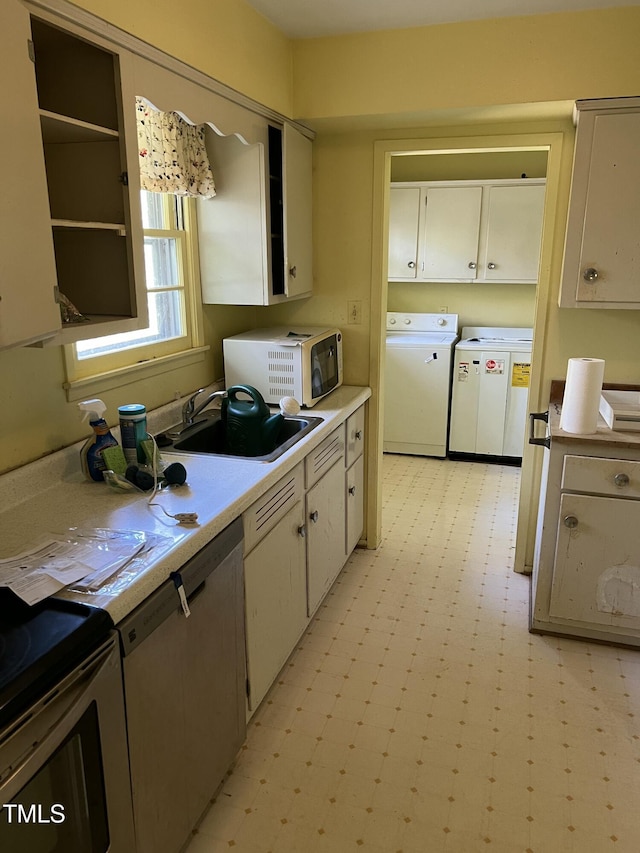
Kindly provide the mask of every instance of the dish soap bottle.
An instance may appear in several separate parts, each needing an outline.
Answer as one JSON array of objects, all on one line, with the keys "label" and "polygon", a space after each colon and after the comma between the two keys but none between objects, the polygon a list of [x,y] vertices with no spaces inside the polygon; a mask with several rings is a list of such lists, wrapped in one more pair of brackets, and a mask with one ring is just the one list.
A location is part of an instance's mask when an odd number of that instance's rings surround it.
[{"label": "dish soap bottle", "polygon": [[94,433],[83,446],[80,452],[82,469],[86,479],[103,482],[103,471],[108,467],[101,456],[105,448],[118,446],[118,442],[111,433],[109,427],[103,417],[106,407],[103,401],[99,399],[91,399],[78,403],[78,407],[84,414],[83,421],[88,417]]}]

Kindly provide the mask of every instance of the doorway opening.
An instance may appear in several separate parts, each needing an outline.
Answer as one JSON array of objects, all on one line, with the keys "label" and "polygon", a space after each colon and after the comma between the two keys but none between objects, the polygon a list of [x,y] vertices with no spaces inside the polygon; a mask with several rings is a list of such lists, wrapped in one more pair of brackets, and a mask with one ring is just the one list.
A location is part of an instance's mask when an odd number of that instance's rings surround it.
[{"label": "doorway opening", "polygon": [[[372,310],[372,364],[377,364],[378,374],[372,377],[373,388],[378,380],[379,393],[372,401],[372,421],[377,420],[377,470],[369,481],[377,483],[378,505],[382,487],[386,311],[445,312],[459,315],[459,325],[527,326],[535,330],[529,393],[529,407],[537,405],[540,392],[545,320],[549,288],[549,263],[559,180],[563,133],[546,133],[514,134],[506,133],[500,136],[464,137],[452,139],[408,140],[387,140],[376,143],[375,157],[374,220],[381,249],[379,267],[374,259],[372,294],[380,285],[378,311]],[[509,179],[520,179],[524,176],[546,179],[543,234],[538,284],[487,284],[389,280],[389,197],[392,181],[475,181]],[[536,475],[537,462],[524,447],[515,566],[516,571],[528,571],[527,558],[532,507],[537,504]],[[381,516],[377,515],[377,532],[381,532]]]}]

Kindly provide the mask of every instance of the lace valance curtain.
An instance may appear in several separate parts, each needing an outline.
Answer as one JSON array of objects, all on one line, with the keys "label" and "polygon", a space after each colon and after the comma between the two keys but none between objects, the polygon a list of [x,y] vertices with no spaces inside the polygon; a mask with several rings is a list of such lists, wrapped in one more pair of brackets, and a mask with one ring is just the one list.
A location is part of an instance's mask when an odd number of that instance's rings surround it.
[{"label": "lace valance curtain", "polygon": [[216,194],[214,181],[205,146],[204,125],[196,126],[190,125],[175,112],[161,112],[153,108],[141,98],[136,98],[137,129],[141,182],[141,189],[154,192],[170,193],[182,196],[195,196],[211,198]]}]

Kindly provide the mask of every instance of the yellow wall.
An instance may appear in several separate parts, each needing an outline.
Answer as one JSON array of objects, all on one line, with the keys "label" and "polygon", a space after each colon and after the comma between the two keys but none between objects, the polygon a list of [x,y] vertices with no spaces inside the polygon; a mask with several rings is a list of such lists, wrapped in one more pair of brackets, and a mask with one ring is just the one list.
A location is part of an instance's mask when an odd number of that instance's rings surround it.
[{"label": "yellow wall", "polygon": [[294,43],[294,115],[314,119],[323,117],[393,115],[422,111],[463,109],[504,104],[523,104],[638,94],[637,38],[640,31],[640,6],[613,9],[478,21],[418,28],[303,40]]},{"label": "yellow wall", "polygon": [[183,0],[179,3],[159,0],[75,0],[75,4],[148,43],[172,55],[234,89],[287,116],[292,116],[292,48],[290,40],[242,0]]}]

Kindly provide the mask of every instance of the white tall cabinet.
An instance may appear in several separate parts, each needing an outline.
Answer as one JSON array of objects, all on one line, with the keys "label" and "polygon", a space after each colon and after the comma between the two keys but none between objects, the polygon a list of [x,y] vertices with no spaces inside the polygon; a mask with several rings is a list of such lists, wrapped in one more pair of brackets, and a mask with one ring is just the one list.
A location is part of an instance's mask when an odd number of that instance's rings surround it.
[{"label": "white tall cabinet", "polygon": [[545,179],[524,180],[393,183],[390,190],[389,246],[389,281],[471,282],[486,283],[536,283],[538,279],[545,191]]},{"label": "white tall cabinet", "polygon": [[559,307],[636,309],[640,307],[640,286],[638,278],[638,260],[640,254],[640,158],[640,97],[581,101],[576,103],[577,125],[576,142]]}]

